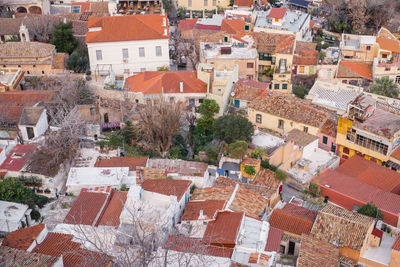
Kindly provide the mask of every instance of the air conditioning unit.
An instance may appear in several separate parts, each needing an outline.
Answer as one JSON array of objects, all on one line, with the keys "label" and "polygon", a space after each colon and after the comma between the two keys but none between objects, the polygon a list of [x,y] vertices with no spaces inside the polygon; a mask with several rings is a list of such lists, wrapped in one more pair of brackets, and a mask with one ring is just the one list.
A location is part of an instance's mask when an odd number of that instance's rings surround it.
[{"label": "air conditioning unit", "polygon": [[128,59],[126,58],[124,58],[123,61],[123,63],[128,63]]}]

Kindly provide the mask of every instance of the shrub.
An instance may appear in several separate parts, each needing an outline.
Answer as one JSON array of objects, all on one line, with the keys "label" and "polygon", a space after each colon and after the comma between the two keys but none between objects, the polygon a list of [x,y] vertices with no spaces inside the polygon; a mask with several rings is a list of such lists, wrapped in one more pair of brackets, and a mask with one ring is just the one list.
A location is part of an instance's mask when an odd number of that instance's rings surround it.
[{"label": "shrub", "polygon": [[250,157],[257,159],[262,159],[262,158],[265,154],[265,150],[259,147],[257,148],[250,153]]},{"label": "shrub", "polygon": [[40,212],[35,209],[33,209],[30,215],[32,216],[30,217],[34,220],[39,221],[41,216]]},{"label": "shrub", "polygon": [[380,220],[383,220],[384,216],[380,209],[375,206],[372,202],[370,202],[360,207],[357,211],[358,213],[371,217],[376,218]]},{"label": "shrub", "polygon": [[[283,171],[279,169],[276,169],[275,174],[276,172],[276,178],[281,181],[283,182],[287,179],[287,175],[286,172]],[[276,168],[275,165],[274,167]]]},{"label": "shrub", "polygon": [[215,122],[214,125],[214,137],[229,144],[239,140],[246,141],[250,141],[252,136],[254,132],[254,128],[251,122],[245,117],[238,115],[227,115],[219,117]]},{"label": "shrub", "polygon": [[309,90],[308,88],[303,85],[300,85],[293,88],[293,94],[294,94],[299,98],[304,99],[304,97],[308,94]]},{"label": "shrub", "polygon": [[309,186],[309,191],[308,189],[309,194],[313,196],[314,197],[320,197],[321,195],[321,190],[320,186],[319,186],[313,182],[311,182]]},{"label": "shrub", "polygon": [[251,176],[256,174],[256,170],[254,166],[250,166],[246,165],[245,167],[244,165],[244,172]]},{"label": "shrub", "polygon": [[237,141],[229,145],[229,156],[233,158],[244,158],[242,157],[246,154],[248,147],[248,145],[246,141]]},{"label": "shrub", "polygon": [[120,188],[120,191],[127,191],[127,185],[126,184],[122,184]]}]

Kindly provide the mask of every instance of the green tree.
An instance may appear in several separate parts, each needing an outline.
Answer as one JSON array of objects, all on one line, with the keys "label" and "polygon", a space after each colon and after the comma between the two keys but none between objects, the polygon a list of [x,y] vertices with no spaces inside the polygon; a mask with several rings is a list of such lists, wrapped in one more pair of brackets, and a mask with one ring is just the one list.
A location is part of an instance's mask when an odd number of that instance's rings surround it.
[{"label": "green tree", "polygon": [[379,209],[371,202],[372,203],[368,203],[360,207],[357,211],[358,213],[371,217],[376,218],[380,220],[383,220],[384,216],[380,209]]},{"label": "green tree", "polygon": [[262,159],[262,158],[265,154],[266,153],[264,149],[260,147],[257,147],[257,148],[253,150],[250,154],[250,157],[257,159]]},{"label": "green tree", "polygon": [[278,168],[275,172],[276,174],[276,178],[281,181],[283,182],[286,181],[287,177],[287,176],[286,172],[283,171],[279,169]]},{"label": "green tree", "polygon": [[256,174],[256,170],[254,166],[250,166],[246,165],[245,167],[244,165],[244,172],[248,174],[249,175],[254,175]]},{"label": "green tree", "polygon": [[179,7],[178,10],[178,15],[180,19],[185,19],[186,13],[186,9],[182,7]]},{"label": "green tree", "polygon": [[293,88],[293,94],[294,94],[299,98],[305,99],[303,98],[308,94],[309,90],[306,86],[302,85],[300,85]]},{"label": "green tree", "polygon": [[238,115],[226,115],[220,117],[215,121],[214,126],[214,137],[220,140],[224,141],[229,144],[234,142],[238,140],[246,141],[250,141],[252,136],[253,136],[254,130],[252,123],[245,117]]},{"label": "green tree", "polygon": [[321,190],[320,186],[319,186],[313,182],[312,181],[309,185],[309,189],[308,190],[309,194],[313,196],[314,197],[320,197],[321,195]]},{"label": "green tree", "polygon": [[89,65],[89,61],[88,52],[87,48],[82,46],[78,46],[72,53],[68,59],[67,64],[67,69],[72,70],[76,73],[84,73]]},{"label": "green tree", "polygon": [[135,129],[131,121],[130,122],[129,120],[125,122],[125,126],[121,131],[121,133],[124,139],[124,142],[129,145],[133,143],[132,142],[135,136]]},{"label": "green tree", "polygon": [[248,147],[248,145],[246,141],[241,141],[239,140],[235,142],[230,144],[229,147],[229,156],[233,158],[237,158],[241,159],[246,154]]},{"label": "green tree", "polygon": [[370,85],[370,89],[372,93],[385,96],[387,97],[396,98],[398,95],[398,90],[396,85],[393,80],[389,79],[390,78],[386,76],[379,79],[376,79],[374,83]]},{"label": "green tree", "polygon": [[65,23],[61,22],[60,23],[55,25],[53,31],[52,36],[51,43],[56,46],[57,53],[58,52],[64,52],[70,54],[73,52],[78,45],[78,41],[75,39],[73,35],[72,22]]},{"label": "green tree", "polygon": [[203,135],[208,135],[212,134],[212,130],[215,120],[214,116],[218,113],[220,108],[218,104],[217,104],[215,100],[208,99],[204,99],[199,108],[199,111],[201,115],[199,119],[197,121],[197,125],[200,131]]}]

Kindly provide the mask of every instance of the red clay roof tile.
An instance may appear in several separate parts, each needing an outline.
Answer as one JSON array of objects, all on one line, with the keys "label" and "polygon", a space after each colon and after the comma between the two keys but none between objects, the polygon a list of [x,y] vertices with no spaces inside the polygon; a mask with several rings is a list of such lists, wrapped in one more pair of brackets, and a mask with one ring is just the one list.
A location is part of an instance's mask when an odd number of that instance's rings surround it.
[{"label": "red clay roof tile", "polygon": [[180,20],[179,22],[178,31],[183,31],[195,29],[194,28],[198,20],[197,18],[195,19],[188,19]]},{"label": "red clay roof tile", "polygon": [[244,217],[244,212],[235,212],[226,211],[222,212],[218,212],[217,216],[215,220],[208,223],[206,230],[203,237],[203,241],[210,244],[218,246],[223,246],[231,247],[235,245],[238,236],[242,221]]},{"label": "red clay roof tile", "polygon": [[309,235],[302,234],[302,238],[298,262],[298,267],[311,267],[316,266],[314,267],[320,266],[339,267],[339,249],[335,246],[326,242],[320,240]]},{"label": "red clay roof tile", "polygon": [[129,192],[117,191],[112,191],[111,195],[111,199],[99,221],[98,225],[102,225],[118,227],[120,224],[120,215],[127,199],[127,193]]},{"label": "red clay roof tile", "polygon": [[337,77],[340,78],[364,78],[370,80],[372,80],[372,64],[370,63],[363,62],[347,61],[341,60],[339,63]]},{"label": "red clay roof tile", "polygon": [[272,251],[278,252],[279,250],[282,238],[282,237],[284,233],[282,230],[272,227],[270,227],[268,234],[267,240],[266,242],[265,251],[270,252],[274,252]]},{"label": "red clay roof tile", "polygon": [[243,20],[223,19],[221,26],[221,31],[224,31],[229,34],[236,34],[239,32],[240,32],[244,31],[245,21]]},{"label": "red clay roof tile", "polygon": [[3,241],[1,245],[11,247],[17,249],[23,250],[27,250],[38,236],[43,230],[46,226],[43,224],[39,224],[37,225],[17,230],[10,233]]},{"label": "red clay roof tile", "polygon": [[152,179],[150,180],[146,180],[141,184],[142,189],[148,191],[157,193],[169,196],[174,194],[179,202],[189,188],[192,182],[187,180],[183,180],[163,179]]},{"label": "red clay roof tile", "polygon": [[23,168],[28,162],[34,151],[37,147],[37,145],[29,144],[21,145],[23,144],[17,144],[14,148],[9,154],[5,161],[4,161],[0,167],[0,171],[21,171]]},{"label": "red clay roof tile", "polygon": [[400,251],[400,234],[399,234],[396,239],[392,246],[392,249],[398,251]]},{"label": "red clay roof tile", "polygon": [[[218,210],[219,211],[223,211],[227,202],[226,200],[201,200],[199,201],[191,201],[187,203],[182,217],[182,221],[199,220],[199,219],[203,220],[209,220],[214,218]],[[201,211],[202,209],[204,218],[199,218],[200,213],[200,209]]]},{"label": "red clay roof tile", "polygon": [[130,172],[131,171],[136,171],[138,166],[139,167],[145,167],[148,157],[112,157],[108,159],[104,159],[98,158],[95,164],[95,167],[129,167]]},{"label": "red clay roof tile", "polygon": [[281,19],[285,16],[287,9],[285,8],[272,8],[268,16],[270,18],[276,18]]}]

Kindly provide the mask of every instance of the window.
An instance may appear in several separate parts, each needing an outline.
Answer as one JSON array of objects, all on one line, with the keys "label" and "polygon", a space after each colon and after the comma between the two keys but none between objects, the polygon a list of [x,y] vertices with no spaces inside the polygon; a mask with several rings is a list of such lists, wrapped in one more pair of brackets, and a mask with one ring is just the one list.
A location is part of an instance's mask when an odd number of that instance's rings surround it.
[{"label": "window", "polygon": [[308,133],[308,127],[305,127],[304,125],[303,130],[305,133]]},{"label": "window", "polygon": [[191,99],[193,98],[189,99],[189,107],[194,107],[195,105],[195,99]]},{"label": "window", "polygon": [[247,64],[247,68],[254,68],[254,63],[250,62],[248,63]]},{"label": "window", "polygon": [[139,57],[145,57],[145,48],[144,47],[140,47],[139,50]]},{"label": "window", "polygon": [[44,74],[46,73],[42,70],[42,72],[40,73]]},{"label": "window", "polygon": [[224,42],[228,42],[228,37],[226,35],[224,38]]},{"label": "window", "polygon": [[204,0],[204,5],[205,7],[208,6],[208,0]]},{"label": "window", "polygon": [[90,108],[90,115],[95,115],[96,111],[95,113],[95,108],[91,107],[93,108]]},{"label": "window", "polygon": [[400,83],[400,76],[396,76],[395,82],[398,84]]},{"label": "window", "polygon": [[382,58],[387,58],[387,54],[382,54]]},{"label": "window", "polygon": [[216,6],[216,0],[213,0],[212,5],[215,6]]},{"label": "window", "polygon": [[81,13],[81,5],[74,5],[72,8],[72,13]]},{"label": "window", "polygon": [[203,103],[203,99],[199,99],[198,101],[200,104]]},{"label": "window", "polygon": [[162,56],[162,50],[161,46],[156,46],[156,56]]},{"label": "window", "polygon": [[278,122],[278,128],[280,129],[284,129],[284,121],[280,119]]},{"label": "window", "polygon": [[282,89],[287,89],[287,84],[285,83],[283,84],[282,85]]},{"label": "window", "polygon": [[123,59],[127,59],[129,57],[128,54],[128,50],[129,49],[126,48],[122,49],[122,51]]},{"label": "window", "polygon": [[323,136],[322,144],[323,142],[323,144],[327,144],[328,142],[328,138],[325,136]]},{"label": "window", "polygon": [[146,68],[140,68],[140,72],[145,72],[146,70]]},{"label": "window", "polygon": [[343,153],[345,154],[349,154],[349,148],[345,147],[343,149]]},{"label": "window", "polygon": [[100,50],[96,50],[96,59],[98,60],[102,60],[102,51]]},{"label": "window", "polygon": [[37,65],[33,65],[34,69],[36,66]]},{"label": "window", "polygon": [[244,30],[246,31],[250,30],[250,26],[249,25],[245,25]]},{"label": "window", "polygon": [[26,127],[26,130],[28,139],[33,139],[35,137],[33,128],[31,127]]},{"label": "window", "polygon": [[18,65],[19,68],[21,68],[21,65]]},{"label": "window", "polygon": [[279,252],[279,253],[284,254],[285,254],[286,247],[282,245],[280,245]]},{"label": "window", "polygon": [[192,0],[188,0],[188,6],[191,7],[192,7]]},{"label": "window", "polygon": [[130,73],[130,69],[124,69],[124,73],[130,74],[128,73]]},{"label": "window", "polygon": [[371,50],[371,46],[367,45],[369,46],[366,46],[366,50],[369,50],[367,51]]},{"label": "window", "polygon": [[7,65],[3,65],[4,69],[6,66]]},{"label": "window", "polygon": [[280,89],[280,85],[278,84],[274,84],[274,89],[279,90]]},{"label": "window", "polygon": [[300,66],[299,69],[299,73],[304,73],[305,71],[305,66]]},{"label": "window", "polygon": [[331,150],[331,152],[336,153],[336,144],[332,143]]},{"label": "window", "polygon": [[260,114],[256,114],[256,123],[262,123],[262,115]]}]

